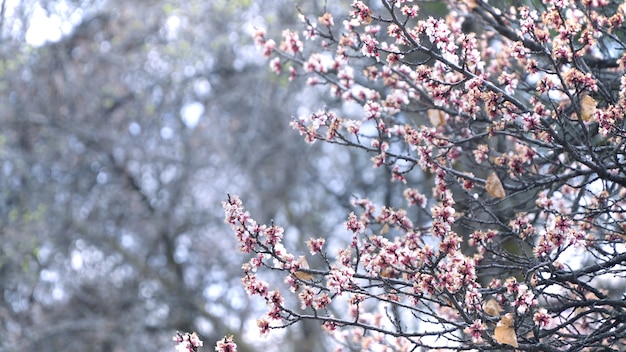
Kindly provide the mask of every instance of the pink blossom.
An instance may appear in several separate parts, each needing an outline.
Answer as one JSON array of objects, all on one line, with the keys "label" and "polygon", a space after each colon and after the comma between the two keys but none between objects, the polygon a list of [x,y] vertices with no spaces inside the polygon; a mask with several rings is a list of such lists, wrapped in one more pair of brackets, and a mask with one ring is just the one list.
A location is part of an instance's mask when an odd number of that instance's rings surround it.
[{"label": "pink blossom", "polygon": [[302,52],[303,44],[300,40],[298,34],[289,30],[290,29],[286,29],[282,32],[283,40],[280,46],[280,50],[285,52],[291,55],[294,55]]},{"label": "pink blossom", "polygon": [[339,79],[344,88],[350,88],[354,83],[354,75],[353,71],[354,69],[350,66],[342,66],[340,70],[338,71],[337,76]]},{"label": "pink blossom", "polygon": [[321,251],[322,248],[325,242],[325,238],[320,238],[314,239],[316,238],[311,238],[308,242],[307,240],[307,245],[309,248],[311,254],[315,254]]},{"label": "pink blossom", "polygon": [[331,269],[327,278],[327,288],[333,293],[341,293],[346,290],[350,289],[352,285],[352,277],[354,274],[354,269],[347,267],[349,268],[333,268]]},{"label": "pink blossom", "polygon": [[482,323],[483,322],[479,319],[473,321],[471,325],[467,326],[464,331],[469,335],[471,336],[473,342],[476,343],[480,343],[483,341],[482,337],[483,331],[484,333],[487,329],[486,324]]},{"label": "pink blossom", "polygon": [[413,6],[404,6],[401,8],[401,12],[406,16],[412,18],[418,17],[417,16],[419,12],[419,6],[415,5],[411,5]]},{"label": "pink blossom", "polygon": [[550,316],[545,308],[540,308],[533,316],[533,320],[538,327],[543,329],[547,328],[550,324],[552,320],[551,316]]},{"label": "pink blossom", "polygon": [[344,120],[343,123],[348,132],[352,134],[358,134],[360,130],[361,124],[361,122],[360,121],[352,120]]},{"label": "pink blossom", "polygon": [[476,162],[480,164],[481,163],[486,160],[487,160],[489,153],[489,147],[485,144],[481,144],[477,146],[477,147],[473,152]]},{"label": "pink blossom", "polygon": [[318,36],[317,24],[315,23],[308,23],[307,22],[305,31],[303,31],[303,34],[307,40],[313,40],[317,38]]},{"label": "pink blossom", "polygon": [[273,225],[265,229],[264,234],[267,238],[269,245],[273,245],[281,241],[284,235],[284,229],[281,227],[275,226]]},{"label": "pink blossom", "polygon": [[351,231],[355,233],[362,233],[365,228],[365,226],[357,219],[356,215],[353,212],[349,214],[348,220],[345,224],[346,228]]},{"label": "pink blossom", "polygon": [[198,337],[197,333],[184,333],[177,332],[173,339],[177,344],[175,348],[177,352],[195,352],[199,351],[199,347],[203,347],[203,341]]},{"label": "pink blossom", "polygon": [[274,52],[276,46],[276,42],[272,39],[271,39],[264,42],[263,47],[262,55],[267,58],[269,58],[272,53],[273,52]]},{"label": "pink blossom", "polygon": [[360,39],[363,44],[362,47],[361,52],[366,56],[370,57],[379,58],[379,53],[378,46],[379,42],[373,37],[369,34],[363,34]]},{"label": "pink blossom", "polygon": [[237,352],[237,346],[234,342],[233,335],[225,337],[217,342],[215,350],[217,352]]},{"label": "pink blossom", "polygon": [[327,72],[327,70],[325,66],[322,62],[323,59],[320,53],[314,53],[304,62],[303,67],[306,72],[318,72],[323,73]]},{"label": "pink blossom", "polygon": [[317,310],[325,309],[329,306],[331,302],[331,298],[328,294],[324,293],[322,293],[322,294],[315,298],[315,299],[312,304],[312,307]]},{"label": "pink blossom", "polygon": [[367,23],[371,22],[371,15],[372,13],[370,9],[361,1],[355,0],[352,4],[354,11],[351,12],[351,16],[358,20],[359,20],[360,23]]},{"label": "pink blossom", "polygon": [[269,320],[265,318],[260,318],[262,319],[258,319],[256,323],[260,333],[262,337],[263,336],[267,335],[270,331],[271,329]]},{"label": "pink blossom", "polygon": [[417,190],[412,188],[408,188],[403,191],[403,194],[409,205],[416,205],[424,209],[427,203],[427,198]]},{"label": "pink blossom", "polygon": [[305,309],[313,305],[315,294],[311,288],[307,287],[305,287],[298,295],[298,297],[301,303],[300,307],[302,308],[300,309]]},{"label": "pink blossom", "polygon": [[523,314],[531,307],[535,306],[537,303],[534,293],[529,289],[526,284],[519,285],[517,298],[515,300],[514,304],[519,314]]},{"label": "pink blossom", "polygon": [[323,330],[329,333],[334,332],[337,328],[338,327],[336,323],[330,320],[327,320],[323,323],[322,328]]},{"label": "pink blossom", "polygon": [[310,86],[314,86],[320,84],[320,78],[316,76],[312,76],[307,78],[306,85]]},{"label": "pink blossom", "polygon": [[262,297],[266,297],[269,292],[269,288],[268,284],[264,281],[256,279],[256,275],[250,273],[242,278],[242,282],[246,291],[248,295],[252,296],[254,295],[258,295]]},{"label": "pink blossom", "polygon": [[259,29],[255,29],[253,33],[253,38],[255,43],[258,47],[263,46],[266,42],[265,35],[266,37],[266,30],[262,28],[257,28]]},{"label": "pink blossom", "polygon": [[519,291],[519,286],[520,286],[518,282],[514,277],[509,277],[511,278],[506,279],[504,286],[505,286],[509,295],[517,295]]},{"label": "pink blossom", "polygon": [[289,81],[293,81],[295,78],[297,74],[297,70],[293,67],[292,66],[288,68],[290,73],[289,77]]},{"label": "pink blossom", "polygon": [[280,60],[281,59],[277,57],[273,59],[269,63],[271,71],[277,74],[280,74],[282,70],[282,65]]}]

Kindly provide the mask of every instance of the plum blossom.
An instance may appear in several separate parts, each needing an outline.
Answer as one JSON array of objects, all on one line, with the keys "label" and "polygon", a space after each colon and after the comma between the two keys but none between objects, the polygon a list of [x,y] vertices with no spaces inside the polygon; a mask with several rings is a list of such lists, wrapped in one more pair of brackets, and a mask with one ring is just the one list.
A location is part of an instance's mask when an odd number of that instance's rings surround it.
[{"label": "plum blossom", "polygon": [[483,322],[480,319],[473,321],[471,325],[467,326],[464,331],[471,336],[473,342],[475,343],[479,343],[483,342],[482,335],[487,329],[486,324],[482,323]]},{"label": "plum blossom", "polygon": [[199,347],[203,347],[203,341],[198,337],[197,333],[183,333],[177,332],[175,336],[173,337],[173,341],[177,343],[176,348],[176,352],[195,352],[199,351]]},{"label": "plum blossom", "polygon": [[376,58],[377,61],[380,55],[378,48],[379,43],[372,35],[368,34],[363,34],[360,39],[362,43],[362,47],[361,51],[363,55]]},{"label": "plum blossom", "polygon": [[523,284],[519,285],[517,297],[514,302],[516,309],[519,314],[523,314],[530,308],[536,305],[537,301],[533,292],[529,289],[527,285]]},{"label": "plum blossom", "polygon": [[291,55],[295,55],[302,52],[303,44],[300,40],[298,34],[289,30],[290,29],[285,29],[282,34],[283,40],[280,45],[280,50],[281,50]]},{"label": "plum blossom", "polygon": [[263,336],[267,335],[270,331],[271,330],[270,321],[266,318],[260,318],[262,319],[258,319],[256,323],[260,333],[262,337]]},{"label": "plum blossom", "polygon": [[327,286],[330,292],[335,293],[341,293],[346,290],[350,289],[352,285],[352,278],[354,274],[354,269],[347,267],[349,268],[332,268],[329,273],[327,280]]},{"label": "plum blossom", "polygon": [[363,232],[365,228],[365,225],[360,221],[358,219],[354,213],[353,212],[349,215],[348,219],[345,224],[346,228],[351,231],[358,234]]},{"label": "plum blossom", "polygon": [[533,316],[533,320],[535,323],[539,328],[546,329],[551,323],[552,319],[548,312],[545,308],[540,308]]},{"label": "plum blossom", "polygon": [[237,345],[235,344],[233,336],[229,336],[225,337],[217,342],[215,349],[216,352],[237,352]]},{"label": "plum blossom", "polygon": [[[310,252],[318,257],[314,280],[297,280],[298,264],[282,242],[284,234],[275,227],[255,224],[236,198],[225,204],[226,221],[232,225],[241,248],[252,255],[244,270],[246,292],[263,297],[269,307],[268,320],[276,319],[286,326],[305,318],[319,320],[333,336],[357,349],[390,350],[401,323],[392,320],[396,312],[448,328],[459,349],[493,349],[492,329],[503,309],[515,315],[517,338],[531,349],[542,348],[530,337],[539,329],[554,329],[540,341],[555,342],[555,349],[596,348],[572,337],[570,330],[594,334],[592,323],[616,321],[608,309],[587,314],[583,306],[604,298],[587,296],[581,301],[582,288],[570,279],[576,275],[566,259],[570,247],[590,255],[598,266],[583,264],[587,277],[612,268],[621,253],[616,247],[623,244],[624,201],[621,146],[626,135],[623,124],[626,107],[626,56],[610,48],[620,47],[626,6],[610,6],[606,0],[548,0],[543,7],[503,7],[489,2],[465,3],[458,11],[473,10],[471,14],[452,11],[444,18],[415,19],[420,9],[406,1],[392,1],[371,7],[357,0],[342,25],[335,29],[333,16],[323,12],[315,24],[303,16],[305,36],[323,39],[307,43],[307,55],[295,31],[286,31],[278,48],[259,30],[254,41],[278,74],[288,66],[290,76],[301,75],[317,90],[326,90],[337,111],[322,109],[294,120],[292,124],[308,143],[323,141],[368,152],[374,166],[385,170],[386,181],[400,181],[380,205],[366,198],[357,198],[336,240],[321,236],[306,243]],[[270,289],[267,282],[255,276],[267,268],[284,273],[291,292]],[[506,197],[484,197],[483,182],[494,174],[506,183]],[[433,347],[419,339],[406,339],[397,344],[406,350]],[[567,316],[550,314],[577,306],[575,328],[567,324]],[[483,310],[485,295],[491,296],[494,315]],[[329,306],[346,308],[343,317],[327,313]],[[470,19],[481,22],[481,31],[466,30]],[[288,307],[292,303],[316,314],[306,316]],[[595,295],[606,294],[591,281],[584,281]],[[564,293],[554,297],[548,286],[558,286]],[[584,98],[595,109],[581,112]],[[496,277],[485,287],[479,277]],[[336,111],[357,116],[342,119]],[[446,333],[429,336],[446,341]]]},{"label": "plum blossom", "polygon": [[350,15],[359,21],[359,23],[364,23],[369,24],[372,20],[371,16],[372,14],[371,10],[362,1],[356,0],[351,4],[355,11],[352,11]]},{"label": "plum blossom", "polygon": [[325,238],[312,238],[308,241],[307,242],[307,246],[309,247],[310,251],[311,254],[315,254],[320,252],[325,242]]}]

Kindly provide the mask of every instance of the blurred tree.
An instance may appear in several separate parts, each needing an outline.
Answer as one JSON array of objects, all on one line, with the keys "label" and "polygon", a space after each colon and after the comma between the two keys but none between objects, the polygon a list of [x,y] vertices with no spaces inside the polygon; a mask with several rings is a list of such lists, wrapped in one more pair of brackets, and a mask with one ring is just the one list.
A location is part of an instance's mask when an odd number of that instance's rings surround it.
[{"label": "blurred tree", "polygon": [[[271,25],[277,32],[296,21],[293,1],[186,1],[133,2],[95,1],[24,1],[10,8],[6,0],[1,4],[0,87],[0,152],[2,165],[0,215],[0,351],[32,350],[45,351],[140,351],[170,348],[173,330],[199,330],[208,346],[232,330],[244,337],[261,308],[249,301],[239,284],[241,271],[234,240],[227,233],[219,204],[227,192],[245,194],[256,214],[265,219],[289,219],[294,243],[320,232],[328,232],[342,220],[318,216],[332,208],[347,206],[351,194],[374,186],[366,174],[353,174],[366,159],[325,147],[308,148],[285,123],[284,113],[308,106],[319,92],[314,90],[298,95],[285,85],[270,84],[264,61],[259,58],[249,36],[255,25]],[[34,15],[44,15],[58,21],[62,39],[35,47],[26,42]],[[303,327],[299,333],[284,337],[282,350],[317,350],[319,328]],[[329,164],[343,164],[343,173],[328,175],[323,172]],[[307,157],[313,153],[327,155],[322,161]],[[240,341],[239,350],[251,350]],[[349,188],[347,180],[357,181]]]}]

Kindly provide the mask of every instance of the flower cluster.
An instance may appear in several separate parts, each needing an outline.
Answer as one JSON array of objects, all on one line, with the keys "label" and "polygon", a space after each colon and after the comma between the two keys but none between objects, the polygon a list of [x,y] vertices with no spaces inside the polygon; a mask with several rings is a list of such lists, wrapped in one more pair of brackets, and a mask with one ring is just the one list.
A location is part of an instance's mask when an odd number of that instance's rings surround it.
[{"label": "flower cluster", "polygon": [[216,352],[237,352],[237,346],[234,342],[233,336],[227,336],[217,342],[215,349]]},{"label": "flower cluster", "polygon": [[[615,316],[618,292],[606,292],[602,283],[610,273],[624,275],[626,228],[626,173],[624,169],[626,130],[623,123],[626,105],[626,62],[624,21],[626,5],[605,1],[544,0],[536,9],[527,4],[504,8],[487,2],[467,1],[455,5],[446,16],[430,16],[410,1],[381,1],[377,7],[355,0],[342,24],[335,21],[339,16],[327,13],[309,19],[303,15],[304,31],[284,30],[279,45],[258,30],[254,40],[277,74],[289,63],[289,77],[305,75],[307,84],[327,88],[334,105],[295,119],[291,124],[309,144],[320,140],[361,150],[370,155],[374,168],[388,168],[391,181],[399,181],[400,194],[381,207],[367,198],[354,200],[355,210],[348,214],[343,228],[351,241],[343,248],[330,248],[324,237],[308,240],[307,246],[317,265],[310,267],[285,248],[283,228],[256,224],[235,195],[223,204],[227,223],[231,224],[243,252],[255,254],[244,267],[244,285],[249,294],[264,297],[270,313],[257,323],[262,333],[307,319],[318,320],[325,331],[354,349],[373,350],[391,345],[399,350],[449,348],[482,350],[524,344],[530,349],[566,349],[624,348],[624,322]],[[290,293],[259,279],[262,269],[282,273]],[[426,330],[407,326],[407,317],[439,327]],[[341,105],[361,107],[359,116],[344,117]],[[287,307],[293,301],[312,315]],[[398,207],[397,199],[406,202],[407,208]]]},{"label": "flower cluster", "polygon": [[203,346],[202,340],[198,337],[197,333],[183,333],[177,332],[175,336],[173,337],[173,341],[176,342],[176,352],[198,352],[199,348]]}]

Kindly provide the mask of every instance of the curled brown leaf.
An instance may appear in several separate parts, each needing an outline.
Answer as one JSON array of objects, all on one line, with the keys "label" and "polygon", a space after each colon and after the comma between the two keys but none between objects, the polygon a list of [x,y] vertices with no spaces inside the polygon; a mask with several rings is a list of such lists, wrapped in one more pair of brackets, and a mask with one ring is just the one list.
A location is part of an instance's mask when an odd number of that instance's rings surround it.
[{"label": "curled brown leaf", "polygon": [[488,177],[486,182],[485,187],[487,191],[492,197],[497,198],[505,198],[506,194],[500,179],[494,171]]},{"label": "curled brown leaf", "polygon": [[497,324],[494,333],[494,338],[498,343],[502,344],[506,344],[514,347],[518,347],[517,336],[514,327],[514,319],[512,313],[506,313]]}]

